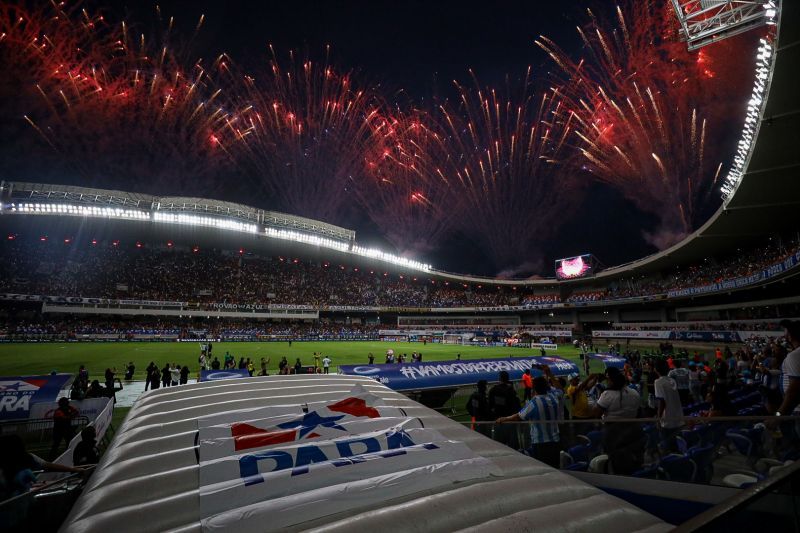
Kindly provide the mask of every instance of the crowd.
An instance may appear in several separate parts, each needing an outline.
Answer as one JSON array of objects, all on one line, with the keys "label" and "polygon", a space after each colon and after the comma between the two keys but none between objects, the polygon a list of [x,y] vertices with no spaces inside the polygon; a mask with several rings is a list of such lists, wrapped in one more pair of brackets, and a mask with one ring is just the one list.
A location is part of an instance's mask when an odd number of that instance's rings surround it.
[{"label": "crowd", "polygon": [[84,245],[74,242],[30,241],[15,239],[2,242],[4,261],[0,266],[0,291],[28,294],[207,303],[303,305],[320,306],[430,307],[493,306],[521,305],[530,306],[588,302],[660,294],[677,289],[699,286],[752,273],[779,261],[797,250],[796,242],[783,246],[771,243],[765,247],[688,266],[672,272],[638,279],[612,281],[608,286],[578,289],[564,298],[552,287],[465,284],[413,275],[402,275],[323,262],[318,263],[280,257],[263,257],[241,251],[222,251],[162,246],[109,244]]},{"label": "crowd", "polygon": [[665,330],[686,331],[757,331],[771,332],[782,331],[779,324],[780,318],[771,319],[740,321],[729,321],[725,320],[713,321],[695,321],[664,323],[657,322],[651,323],[637,323],[633,324],[617,323],[613,324],[613,329],[617,330],[634,331],[661,331]]},{"label": "crowd", "polygon": [[[751,340],[736,352],[725,346],[706,354],[670,350],[666,353],[643,353],[632,351],[618,354],[625,358],[624,367],[607,367],[603,373],[590,373],[587,358],[584,378],[572,373],[567,379],[554,377],[546,367],[537,367],[543,374],[535,379],[528,370],[522,378],[523,403],[505,371],[499,374],[499,384],[487,390],[487,383],[481,380],[465,406],[477,430],[513,448],[520,449],[552,466],[586,471],[593,457],[603,457],[602,472],[646,477],[668,476],[673,463],[693,466],[685,481],[711,481],[713,459],[725,450],[738,449],[750,460],[767,459],[774,465],[800,458],[800,425],[790,419],[784,424],[772,423],[768,426],[746,419],[737,423],[735,417],[751,417],[800,415],[800,321],[783,320],[780,325],[786,336]],[[522,443],[514,423],[530,422],[530,442]],[[621,422],[609,423],[619,419],[654,418],[658,423]]]},{"label": "crowd", "polygon": [[136,317],[132,319],[121,318],[114,320],[103,317],[77,317],[49,320],[41,317],[35,321],[11,320],[0,323],[0,338],[19,340],[43,338],[58,340],[74,340],[84,338],[106,338],[120,340],[139,338],[162,338],[186,340],[218,339],[241,340],[308,338],[328,340],[349,339],[378,339],[379,324],[347,324],[318,321],[311,323],[274,322],[170,317]]}]

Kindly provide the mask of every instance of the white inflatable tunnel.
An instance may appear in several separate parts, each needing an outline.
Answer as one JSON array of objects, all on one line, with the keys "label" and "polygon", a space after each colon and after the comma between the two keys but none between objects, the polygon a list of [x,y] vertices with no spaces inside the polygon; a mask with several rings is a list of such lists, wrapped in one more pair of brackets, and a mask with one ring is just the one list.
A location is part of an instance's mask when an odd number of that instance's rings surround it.
[{"label": "white inflatable tunnel", "polygon": [[368,378],[338,375],[322,376],[275,376],[200,383],[148,392],[137,401],[61,529],[68,532],[219,531],[323,530],[328,531],[445,531],[466,530],[507,531],[667,531],[672,526],[635,507],[555,469],[505,447]]}]

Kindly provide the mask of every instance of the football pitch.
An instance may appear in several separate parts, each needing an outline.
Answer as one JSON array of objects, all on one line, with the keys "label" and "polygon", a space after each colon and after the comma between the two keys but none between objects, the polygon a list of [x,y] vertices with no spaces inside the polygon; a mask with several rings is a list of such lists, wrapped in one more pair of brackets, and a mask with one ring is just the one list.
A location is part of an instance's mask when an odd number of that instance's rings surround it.
[{"label": "football pitch", "polygon": [[[115,368],[120,376],[130,360],[136,365],[134,380],[144,380],[145,367],[152,361],[162,368],[166,362],[187,365],[194,376],[199,368],[198,360],[200,351],[199,342],[106,342],[102,343],[74,342],[70,343],[18,343],[0,344],[0,375],[10,376],[46,374],[51,372],[76,373],[80,365],[85,365],[93,379],[101,379],[106,368]],[[384,363],[386,350],[392,349],[398,354],[407,353],[407,361],[411,362],[411,353],[417,351],[423,353],[423,361],[454,360],[459,352],[464,360],[486,358],[521,357],[541,354],[538,349],[468,346],[413,342],[348,341],[306,342],[296,341],[290,347],[288,342],[221,342],[213,344],[212,355],[222,361],[227,350],[238,362],[241,357],[253,359],[258,373],[261,357],[269,358],[269,374],[276,374],[280,359],[285,356],[292,367],[298,357],[303,365],[314,365],[313,352],[329,356],[332,361],[331,372],[335,372],[339,364],[368,364],[368,353],[374,354],[376,363]],[[578,350],[570,345],[564,345],[555,350],[547,350],[548,354],[578,361]]]}]

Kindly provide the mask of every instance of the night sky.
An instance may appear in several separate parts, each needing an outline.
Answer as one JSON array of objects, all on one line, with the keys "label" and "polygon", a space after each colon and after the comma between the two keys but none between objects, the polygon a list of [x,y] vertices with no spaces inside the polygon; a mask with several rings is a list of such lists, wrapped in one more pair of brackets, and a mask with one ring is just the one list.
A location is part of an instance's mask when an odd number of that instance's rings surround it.
[{"label": "night sky", "polygon": [[[529,65],[544,78],[553,64],[532,42],[543,33],[577,56],[582,48],[574,27],[584,21],[586,6],[603,15],[614,6],[604,1],[545,2],[541,1],[475,3],[460,1],[294,1],[290,2],[220,1],[159,1],[163,16],[175,15],[178,35],[190,36],[201,13],[206,15],[200,35],[189,44],[194,55],[212,58],[224,51],[245,67],[257,67],[265,61],[267,42],[280,51],[295,49],[318,58],[326,45],[331,45],[334,64],[357,70],[361,78],[382,86],[389,94],[401,91],[421,106],[435,95],[452,98],[452,79],[467,81],[467,68],[472,68],[484,83],[501,83],[507,74],[518,75]],[[574,207],[560,215],[564,222],[558,233],[531,262],[527,272],[551,276],[553,259],[593,252],[608,267],[657,251],[642,235],[656,223],[654,217],[641,212],[608,186],[588,183],[583,189],[576,189]],[[83,184],[79,176],[52,160],[30,160],[34,151],[20,150],[19,138],[31,134],[20,124],[18,110],[6,91],[0,101],[0,178],[9,179]],[[466,235],[445,243],[439,251],[424,259],[443,270],[495,275],[490,263],[483,258],[477,245]],[[130,19],[146,30],[156,24],[152,3],[127,0],[87,4],[100,7],[112,19]],[[226,184],[209,191],[200,185],[193,195],[237,200],[269,209],[269,199],[254,199],[240,183],[234,170],[218,179]],[[363,243],[381,243],[380,234],[367,219],[356,214],[350,221]],[[109,176],[107,182],[90,185],[135,190],[142,188],[142,182],[128,183]],[[709,200],[709,214],[719,205],[714,197]]]}]

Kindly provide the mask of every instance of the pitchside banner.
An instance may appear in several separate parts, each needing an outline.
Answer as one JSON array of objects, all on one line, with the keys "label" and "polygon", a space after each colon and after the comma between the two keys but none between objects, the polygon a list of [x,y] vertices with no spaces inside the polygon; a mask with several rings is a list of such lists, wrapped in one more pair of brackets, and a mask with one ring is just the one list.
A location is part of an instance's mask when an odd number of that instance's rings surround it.
[{"label": "pitchside banner", "polygon": [[445,361],[414,363],[370,365],[339,365],[339,373],[344,374],[370,377],[394,390],[400,391],[457,387],[473,385],[479,380],[485,380],[496,383],[499,371],[507,371],[512,381],[520,380],[526,369],[532,369],[531,374],[536,377],[542,374],[540,370],[532,368],[532,365],[548,365],[555,376],[564,376],[579,372],[577,364],[556,356],[533,356],[518,358],[496,359],[481,359],[465,361]]},{"label": "pitchside banner", "polygon": [[57,401],[59,394],[73,376],[69,374],[54,374],[39,376],[22,376],[0,377],[0,420],[15,420],[31,418],[31,407],[38,403],[48,403]]},{"label": "pitchside banner", "polygon": [[450,441],[434,430],[423,428],[420,419],[407,417],[401,409],[382,406],[382,400],[358,387],[339,400],[309,404],[305,413],[300,406],[277,406],[239,412],[242,421],[230,422],[231,413],[225,413],[226,423],[216,416],[198,420],[200,507],[204,532],[220,529],[253,532],[289,527],[324,516],[380,503],[387,500],[462,481],[487,477],[498,472],[487,459],[477,456],[462,442]]},{"label": "pitchside banner", "polygon": [[[96,420],[107,406],[110,399],[106,397],[101,398],[91,398],[79,401],[71,400],[70,405],[79,411],[79,416],[85,416],[90,422]],[[42,402],[31,405],[30,414],[30,418],[36,419],[47,418],[51,418],[58,407],[58,402]]]},{"label": "pitchside banner", "polygon": [[610,354],[598,353],[587,353],[586,357],[591,360],[595,360],[602,361],[606,368],[614,367],[615,368],[623,368],[626,362],[625,358],[618,357]]},{"label": "pitchside banner", "polygon": [[659,339],[666,340],[670,338],[672,332],[668,330],[594,330],[591,335],[595,338],[624,338],[647,339]]}]

